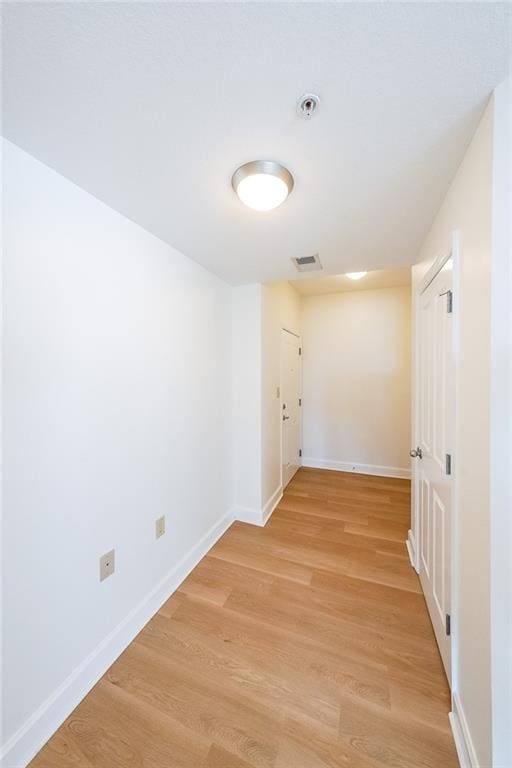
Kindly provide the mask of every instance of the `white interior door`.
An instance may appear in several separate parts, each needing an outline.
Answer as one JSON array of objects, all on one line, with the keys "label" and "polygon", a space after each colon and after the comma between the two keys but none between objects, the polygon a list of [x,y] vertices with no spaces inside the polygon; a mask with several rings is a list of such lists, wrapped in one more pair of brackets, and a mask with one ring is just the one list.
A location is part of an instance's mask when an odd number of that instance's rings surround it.
[{"label": "white interior door", "polygon": [[282,461],[282,485],[286,486],[300,466],[300,437],[301,425],[299,399],[300,395],[300,350],[299,337],[282,329],[281,350],[281,418],[282,432],[281,439]]},{"label": "white interior door", "polygon": [[419,297],[418,322],[419,358],[418,395],[419,410],[418,447],[410,453],[415,457],[419,507],[419,574],[436,637],[449,682],[451,678],[451,648],[450,635],[451,591],[450,586],[453,459],[452,452],[454,426],[453,365],[452,260],[450,259]]}]

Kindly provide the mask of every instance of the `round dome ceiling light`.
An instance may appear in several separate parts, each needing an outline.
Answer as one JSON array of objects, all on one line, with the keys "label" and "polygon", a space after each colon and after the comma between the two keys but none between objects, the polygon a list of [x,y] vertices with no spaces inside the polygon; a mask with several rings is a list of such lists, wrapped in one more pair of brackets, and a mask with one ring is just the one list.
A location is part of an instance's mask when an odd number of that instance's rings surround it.
[{"label": "round dome ceiling light", "polygon": [[285,167],[276,162],[267,160],[250,161],[239,167],[233,175],[232,180],[233,189],[244,204],[257,211],[268,211],[274,209],[284,202],[293,189],[294,183],[293,176]]},{"label": "round dome ceiling light", "polygon": [[366,276],[367,275],[367,271],[362,271],[358,272],[352,272],[346,273],[346,277],[347,277],[352,280],[358,280]]}]

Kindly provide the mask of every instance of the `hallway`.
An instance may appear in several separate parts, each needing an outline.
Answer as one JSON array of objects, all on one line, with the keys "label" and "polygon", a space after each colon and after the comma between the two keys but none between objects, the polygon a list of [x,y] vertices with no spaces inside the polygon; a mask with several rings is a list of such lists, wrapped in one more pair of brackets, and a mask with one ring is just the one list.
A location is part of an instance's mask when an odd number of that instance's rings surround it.
[{"label": "hallway", "polygon": [[409,481],[302,468],[288,486],[282,500],[264,529],[235,522],[29,765],[35,768],[335,768],[342,766],[353,768],[452,768],[458,765],[448,720],[450,697],[418,579],[410,565],[405,546],[410,514]]}]

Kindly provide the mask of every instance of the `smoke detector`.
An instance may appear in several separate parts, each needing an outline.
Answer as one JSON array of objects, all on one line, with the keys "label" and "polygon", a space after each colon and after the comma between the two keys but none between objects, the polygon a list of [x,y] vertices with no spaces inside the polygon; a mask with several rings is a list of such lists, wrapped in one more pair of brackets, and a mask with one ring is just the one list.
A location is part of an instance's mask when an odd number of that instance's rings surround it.
[{"label": "smoke detector", "polygon": [[314,271],[321,270],[322,268],[318,253],[310,256],[298,257],[292,257],[292,261],[299,272]]},{"label": "smoke detector", "polygon": [[318,109],[320,101],[318,96],[311,93],[307,93],[302,95],[297,104],[297,110],[300,116],[304,118],[309,119],[313,116]]}]

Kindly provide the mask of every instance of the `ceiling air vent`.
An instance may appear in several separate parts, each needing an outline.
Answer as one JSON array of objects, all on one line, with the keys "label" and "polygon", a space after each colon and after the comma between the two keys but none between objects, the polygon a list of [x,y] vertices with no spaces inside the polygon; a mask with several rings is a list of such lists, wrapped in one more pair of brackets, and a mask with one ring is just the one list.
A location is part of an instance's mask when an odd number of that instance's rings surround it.
[{"label": "ceiling air vent", "polygon": [[292,257],[292,260],[296,268],[299,272],[314,271],[323,269],[318,254],[314,254],[314,255],[302,257]]}]

